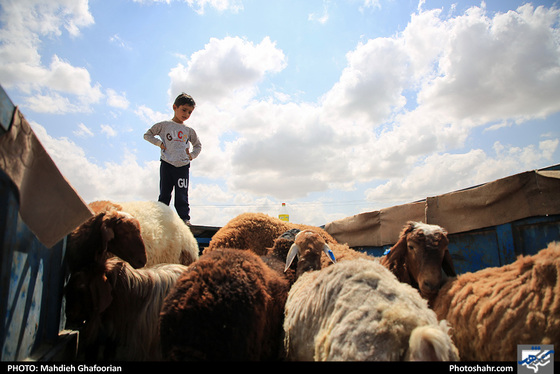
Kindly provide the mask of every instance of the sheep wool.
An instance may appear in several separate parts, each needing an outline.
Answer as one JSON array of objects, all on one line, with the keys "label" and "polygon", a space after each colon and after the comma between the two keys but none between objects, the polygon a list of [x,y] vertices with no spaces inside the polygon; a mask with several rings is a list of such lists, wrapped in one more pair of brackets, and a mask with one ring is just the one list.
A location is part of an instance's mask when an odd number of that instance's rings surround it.
[{"label": "sheep wool", "polygon": [[285,276],[269,267],[254,252],[234,249],[217,249],[201,256],[178,280],[174,289],[165,300],[160,317],[161,341],[162,351],[164,359],[174,361],[258,361],[279,360],[282,355],[282,323],[284,303],[288,293],[289,283]]},{"label": "sheep wool", "polygon": [[[330,247],[337,261],[342,261],[357,258],[373,259],[373,256],[369,256],[365,253],[354,250],[346,244],[339,243],[329,234],[323,229],[319,227],[293,223],[283,221],[277,218],[261,213],[243,213],[231,220],[219,230],[213,236],[209,246],[203,251],[206,253],[221,248],[235,248],[239,249],[250,250],[259,255],[265,255],[274,247],[276,240],[284,235],[288,232],[293,232],[294,237],[297,232],[305,230],[309,230],[319,234]],[[324,267],[331,265],[331,260],[326,256],[322,256],[321,261],[321,266]]]},{"label": "sheep wool", "polygon": [[206,253],[218,248],[226,248],[249,249],[259,255],[263,255],[267,253],[267,248],[271,248],[274,244],[274,241],[285,232],[295,228],[302,230],[308,229],[319,233],[327,243],[336,243],[336,240],[324,230],[318,227],[301,224],[289,223],[262,213],[243,213],[234,218],[216,232],[213,236],[209,246],[203,251]]},{"label": "sheep wool", "polygon": [[161,360],[158,319],[163,301],[181,274],[187,270],[187,266],[176,264],[161,264],[148,268],[134,269],[128,263],[117,258],[109,258],[104,265],[91,266],[73,274],[65,288],[67,325],[79,325],[82,321],[86,321],[80,332],[79,352],[84,353],[86,360],[130,361]]},{"label": "sheep wool", "polygon": [[175,263],[187,265],[197,260],[199,256],[199,250],[198,243],[195,238],[190,229],[180,218],[176,212],[170,207],[160,202],[154,201],[137,201],[123,202],[97,201],[89,204],[89,207],[95,212],[99,212],[109,210],[116,210],[128,213],[133,217],[137,219],[140,225],[141,233],[146,248],[147,258],[146,268],[162,263]]},{"label": "sheep wool", "polygon": [[319,271],[308,272],[300,276],[289,292],[285,307],[284,331],[285,335],[284,343],[288,360],[301,361],[384,361],[407,360],[458,360],[458,354],[448,334],[448,327],[445,321],[438,322],[435,313],[429,309],[425,300],[409,285],[399,282],[391,272],[376,261],[357,259],[337,263]]},{"label": "sheep wool", "polygon": [[467,361],[515,361],[517,357],[517,344],[539,345],[544,344],[552,344],[556,347],[560,347],[560,243],[556,242],[532,256],[521,256],[513,263],[500,267],[483,269],[473,273],[465,273],[446,283],[440,290],[433,307],[439,318],[447,320],[452,326],[453,338],[461,354],[461,358]]}]

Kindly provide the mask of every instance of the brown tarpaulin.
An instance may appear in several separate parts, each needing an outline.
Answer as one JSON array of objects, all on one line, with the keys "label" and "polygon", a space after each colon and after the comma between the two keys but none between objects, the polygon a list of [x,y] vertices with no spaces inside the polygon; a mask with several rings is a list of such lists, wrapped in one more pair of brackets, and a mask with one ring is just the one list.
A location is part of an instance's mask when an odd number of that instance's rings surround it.
[{"label": "brown tarpaulin", "polygon": [[425,213],[425,202],[418,202],[388,208],[377,211],[363,213],[329,223],[325,226],[325,230],[335,238],[338,242],[345,243],[352,247],[375,246],[381,246],[395,243],[403,226],[410,220],[415,221],[424,221]]},{"label": "brown tarpaulin", "polygon": [[533,216],[542,216],[560,213],[560,171],[556,170],[530,171],[501,179],[467,190],[450,193],[434,197],[427,198],[426,218],[428,223],[437,224],[446,228],[449,233],[463,232],[481,228],[494,226]]},{"label": "brown tarpaulin", "polygon": [[0,168],[7,174],[18,189],[19,210],[21,218],[29,228],[46,247],[50,248],[75,228],[92,216],[92,213],[77,193],[62,175],[38,139],[23,115],[16,109],[12,123],[8,131],[0,137]]},{"label": "brown tarpaulin", "polygon": [[324,227],[335,239],[352,247],[379,246],[396,244],[400,232],[407,221],[419,221],[442,226],[451,234],[498,225],[529,217],[560,214],[560,170],[536,170],[518,174],[469,189],[427,198],[422,201],[360,214],[329,223]]}]

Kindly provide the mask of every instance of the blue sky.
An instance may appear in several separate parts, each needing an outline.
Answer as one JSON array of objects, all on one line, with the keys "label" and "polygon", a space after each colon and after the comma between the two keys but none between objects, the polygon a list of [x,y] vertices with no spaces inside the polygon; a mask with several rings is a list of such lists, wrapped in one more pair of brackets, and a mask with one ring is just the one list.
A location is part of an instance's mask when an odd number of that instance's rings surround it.
[{"label": "blue sky", "polygon": [[283,0],[0,0],[0,83],[24,114],[64,175],[86,202],[102,199],[118,201],[158,199],[158,149],[141,137],[153,123],[172,117],[171,103],[176,95],[186,91],[196,99],[198,107],[187,122],[200,136],[204,148],[191,167],[191,215],[193,224],[220,226],[242,212],[255,211],[276,215],[282,201],[288,204],[293,222],[320,225],[355,214],[401,204],[495,180],[516,173],[560,163],[560,14],[558,1],[509,1]]}]

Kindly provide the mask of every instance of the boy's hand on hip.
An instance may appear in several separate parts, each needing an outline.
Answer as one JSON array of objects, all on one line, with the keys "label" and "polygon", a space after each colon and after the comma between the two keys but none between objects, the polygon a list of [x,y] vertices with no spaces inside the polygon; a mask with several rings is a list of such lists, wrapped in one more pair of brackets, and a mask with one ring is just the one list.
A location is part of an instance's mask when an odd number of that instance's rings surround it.
[{"label": "boy's hand on hip", "polygon": [[165,151],[166,149],[165,145],[162,143],[160,146],[161,149]]}]

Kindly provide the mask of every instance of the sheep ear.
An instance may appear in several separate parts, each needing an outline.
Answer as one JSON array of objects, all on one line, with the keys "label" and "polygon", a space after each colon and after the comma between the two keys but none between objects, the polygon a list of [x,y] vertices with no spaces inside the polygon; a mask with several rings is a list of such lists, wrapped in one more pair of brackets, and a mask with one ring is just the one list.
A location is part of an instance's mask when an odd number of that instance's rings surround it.
[{"label": "sheep ear", "polygon": [[104,261],[105,254],[107,253],[108,249],[109,242],[114,239],[115,235],[113,228],[109,226],[108,221],[105,217],[101,225],[101,230],[102,244],[101,248],[96,255],[96,261]]},{"label": "sheep ear", "polygon": [[284,271],[285,272],[289,268],[297,254],[299,253],[300,248],[298,245],[294,243],[290,248],[290,249],[287,255],[285,268]]},{"label": "sheep ear", "polygon": [[323,248],[323,250],[325,253],[333,263],[336,263],[336,260],[334,254],[328,245],[329,244],[325,244]]},{"label": "sheep ear", "polygon": [[396,266],[396,265],[403,257],[406,253],[407,247],[407,239],[406,235],[402,235],[399,239],[397,243],[390,249],[388,253],[381,258],[381,263],[385,266],[391,269]]},{"label": "sheep ear", "polygon": [[444,256],[443,258],[442,267],[444,271],[447,276],[455,277],[457,275],[454,266],[449,250],[445,250]]}]

